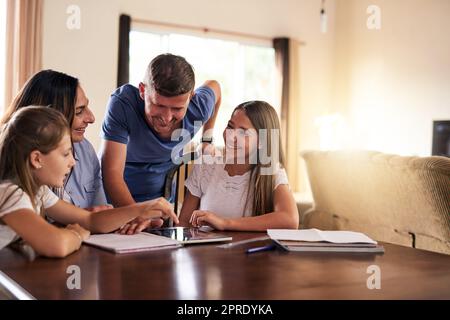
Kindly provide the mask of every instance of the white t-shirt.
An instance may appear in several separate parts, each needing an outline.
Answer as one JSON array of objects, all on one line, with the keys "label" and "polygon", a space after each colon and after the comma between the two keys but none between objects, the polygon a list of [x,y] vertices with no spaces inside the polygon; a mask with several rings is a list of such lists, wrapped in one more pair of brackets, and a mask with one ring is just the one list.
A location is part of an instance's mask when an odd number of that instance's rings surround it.
[{"label": "white t-shirt", "polygon": [[1,220],[3,216],[20,209],[29,209],[35,212],[39,215],[41,208],[47,209],[56,204],[59,199],[46,185],[39,188],[36,198],[37,213],[34,209],[30,197],[23,190],[16,185],[10,182],[4,182],[0,184],[0,250],[18,239],[19,237],[13,229],[12,229]]},{"label": "white t-shirt", "polygon": [[[235,218],[247,216],[252,216],[253,188],[251,190],[250,196],[248,200],[249,205],[246,207],[248,191],[251,175],[251,171],[246,172],[244,175],[229,176],[225,168],[225,164],[204,164],[195,164],[192,172],[185,183],[191,194],[200,198],[200,206],[199,210],[205,210],[213,212],[225,218]],[[274,190],[280,185],[288,185],[288,181],[286,173],[284,169],[278,168],[274,176],[275,179]]]}]

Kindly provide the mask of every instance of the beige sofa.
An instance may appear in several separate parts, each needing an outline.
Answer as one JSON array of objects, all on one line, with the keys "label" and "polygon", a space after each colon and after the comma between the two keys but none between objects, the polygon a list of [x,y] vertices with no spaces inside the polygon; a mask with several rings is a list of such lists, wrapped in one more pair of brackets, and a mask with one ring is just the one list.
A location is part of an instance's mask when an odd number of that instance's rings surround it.
[{"label": "beige sofa", "polygon": [[327,230],[350,230],[364,232],[376,240],[444,253],[450,254],[450,159],[443,157],[406,157],[367,151],[338,151],[326,152],[312,151],[301,154],[306,163],[315,205],[301,219],[301,228],[317,228]]}]

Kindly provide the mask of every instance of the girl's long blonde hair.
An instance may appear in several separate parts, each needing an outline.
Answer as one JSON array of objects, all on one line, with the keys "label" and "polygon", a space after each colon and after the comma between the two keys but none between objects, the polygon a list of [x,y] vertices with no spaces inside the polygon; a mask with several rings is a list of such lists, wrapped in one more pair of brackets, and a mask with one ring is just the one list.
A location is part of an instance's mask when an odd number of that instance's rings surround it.
[{"label": "girl's long blonde hair", "polygon": [[[70,135],[70,131],[68,123],[64,115],[55,109],[44,107],[29,106],[21,109],[14,113],[9,121],[2,126],[0,134],[0,182],[10,181],[21,189],[29,196],[35,209],[36,207],[35,199],[39,188],[39,186],[32,173],[32,169],[30,161],[30,156],[31,152],[37,150],[46,155],[57,147],[66,134]],[[8,195],[0,206],[8,200]]]},{"label": "girl's long blonde hair", "polygon": [[[252,168],[246,207],[250,206],[249,202],[250,196],[253,192],[252,215],[260,215],[274,211],[273,202],[273,194],[275,183],[275,175],[262,174],[263,170],[271,166],[279,166],[284,167],[285,160],[281,142],[280,124],[278,116],[274,108],[269,103],[262,101],[250,101],[241,104],[234,109],[233,113],[239,110],[243,111],[249,119],[258,133],[258,145],[261,143],[260,130],[265,129],[267,133],[266,146],[264,146],[267,156],[273,159],[278,159],[278,163],[273,163],[265,164],[261,163],[261,149],[258,149],[257,164]],[[272,138],[273,130],[278,131],[278,140],[274,143],[279,143],[276,149],[272,144]],[[277,156],[271,153],[278,150]]]}]

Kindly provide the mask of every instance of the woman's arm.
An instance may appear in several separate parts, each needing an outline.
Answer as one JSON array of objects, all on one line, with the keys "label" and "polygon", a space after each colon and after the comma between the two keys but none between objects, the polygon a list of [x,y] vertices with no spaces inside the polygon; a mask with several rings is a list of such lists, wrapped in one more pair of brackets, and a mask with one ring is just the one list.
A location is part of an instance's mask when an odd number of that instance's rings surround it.
[{"label": "woman's arm", "polygon": [[128,222],[137,217],[147,218],[147,219],[159,217],[167,218],[171,218],[178,223],[178,219],[173,211],[171,204],[162,198],[152,200],[143,202],[124,207],[107,210],[94,213],[88,211],[74,206],[61,200],[54,205],[46,210],[47,214],[52,218],[61,223],[68,224],[78,223],[83,227],[94,233],[108,233],[116,230]]},{"label": "woman's arm", "polygon": [[190,219],[193,212],[199,208],[200,202],[200,198],[195,196],[191,194],[189,190],[188,189],[184,199],[179,218],[179,225],[181,226],[188,227],[190,224]]},{"label": "woman's arm", "polygon": [[216,229],[221,230],[248,231],[265,231],[268,229],[298,229],[299,217],[297,208],[292,193],[289,189],[288,185],[279,185],[274,192],[274,211],[269,213],[258,216],[246,217],[229,219],[223,218],[211,212],[205,211],[194,211],[191,217],[191,222],[193,226],[209,225]]},{"label": "woman's arm", "polygon": [[58,228],[48,223],[40,216],[31,210],[27,209],[20,209],[2,217],[3,222],[7,224],[12,229],[39,254],[43,256],[50,257],[61,258],[66,256],[79,249],[83,240],[89,236],[89,232],[78,226],[69,226],[65,229]]}]

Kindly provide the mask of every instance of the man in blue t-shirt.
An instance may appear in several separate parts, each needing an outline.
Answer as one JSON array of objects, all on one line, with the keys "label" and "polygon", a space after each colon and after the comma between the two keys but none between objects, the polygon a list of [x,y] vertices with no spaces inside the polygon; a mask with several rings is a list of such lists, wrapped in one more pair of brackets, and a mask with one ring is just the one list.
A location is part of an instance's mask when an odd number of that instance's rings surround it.
[{"label": "man in blue t-shirt", "polygon": [[[213,80],[207,81],[200,87],[194,91],[195,77],[192,66],[182,57],[170,54],[162,54],[153,59],[147,69],[144,81],[140,83],[138,88],[128,84],[119,88],[111,95],[102,127],[103,143],[101,157],[104,186],[110,201],[116,208],[162,196],[167,172],[175,166],[171,158],[173,149],[180,143],[178,138],[172,141],[172,134],[182,129],[193,137],[198,121],[203,124],[203,132],[210,134],[214,126],[221,99],[221,91],[218,82]],[[148,226],[149,222],[137,219],[123,227],[121,233],[130,233]],[[160,225],[162,221],[152,222],[153,227]]]}]

